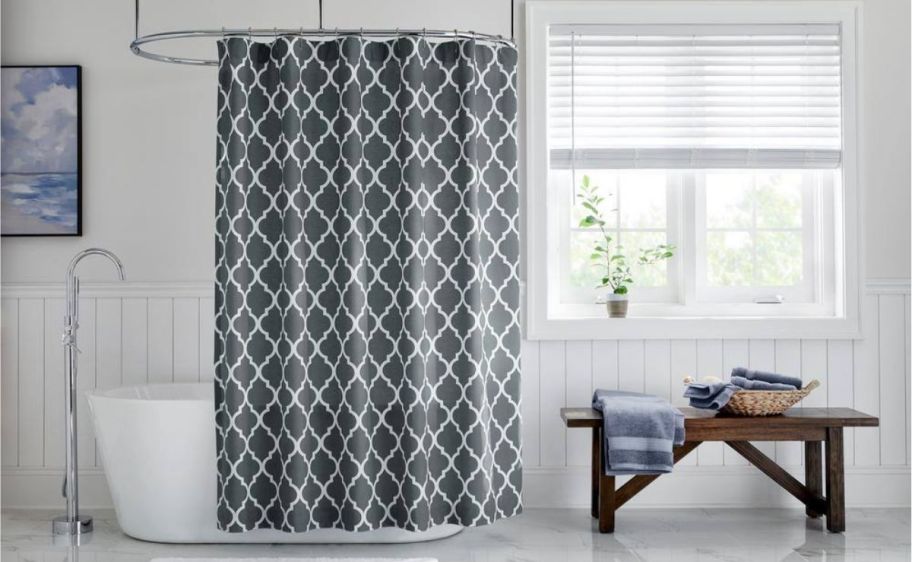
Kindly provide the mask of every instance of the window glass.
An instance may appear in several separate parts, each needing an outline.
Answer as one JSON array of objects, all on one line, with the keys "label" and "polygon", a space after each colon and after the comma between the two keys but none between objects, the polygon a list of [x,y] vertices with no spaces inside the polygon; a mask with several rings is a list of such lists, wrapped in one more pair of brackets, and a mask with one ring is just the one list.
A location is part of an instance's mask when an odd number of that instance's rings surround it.
[{"label": "window glass", "polygon": [[[571,290],[586,302],[594,302],[596,287],[600,286],[605,270],[604,261],[592,259],[596,244],[606,246],[605,234],[611,239],[607,246],[613,255],[625,255],[635,282],[630,289],[668,286],[668,264],[663,261],[648,265],[638,264],[642,250],[668,243],[667,224],[668,209],[667,194],[668,173],[662,172],[579,170],[575,173],[577,186],[568,185],[565,193],[569,201],[569,220],[565,227],[569,229],[569,264],[567,279]],[[593,205],[605,222],[604,231],[597,226],[582,226],[581,221],[593,213],[589,205]],[[585,197],[580,185],[588,177],[590,188],[602,200],[595,203]],[[566,182],[571,185],[573,174],[567,173]],[[649,298],[640,292],[644,300]]]},{"label": "window glass", "polygon": [[705,249],[706,277],[709,285],[721,287],[786,287],[800,284],[803,280],[804,261],[803,238],[806,234],[802,222],[803,188],[807,172],[746,172],[737,173],[707,172],[705,180],[706,245]]}]

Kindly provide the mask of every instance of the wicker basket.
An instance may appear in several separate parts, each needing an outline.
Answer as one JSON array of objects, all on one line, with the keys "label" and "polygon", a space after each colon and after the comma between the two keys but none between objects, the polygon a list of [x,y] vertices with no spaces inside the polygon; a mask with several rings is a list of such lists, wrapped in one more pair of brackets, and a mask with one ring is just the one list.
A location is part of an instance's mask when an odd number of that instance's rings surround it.
[{"label": "wicker basket", "polygon": [[736,391],[721,412],[739,416],[769,416],[781,414],[808,395],[813,390],[819,386],[820,382],[814,378],[803,389],[791,391],[775,391],[741,390]]},{"label": "wicker basket", "polygon": [[821,384],[815,379],[799,390],[789,391],[774,391],[740,390],[734,393],[731,399],[722,411],[731,414],[741,416],[768,416],[781,414],[808,395],[813,390]]}]

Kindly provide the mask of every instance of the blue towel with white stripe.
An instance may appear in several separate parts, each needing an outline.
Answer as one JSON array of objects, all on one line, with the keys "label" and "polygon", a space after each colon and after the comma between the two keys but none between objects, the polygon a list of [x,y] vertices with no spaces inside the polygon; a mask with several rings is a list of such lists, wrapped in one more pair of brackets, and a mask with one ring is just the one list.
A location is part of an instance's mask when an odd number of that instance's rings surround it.
[{"label": "blue towel with white stripe", "polygon": [[802,380],[797,377],[776,373],[757,370],[753,370],[742,367],[736,367],[732,369],[731,377],[742,377],[749,380],[762,381],[773,384],[781,384],[793,387],[791,390],[802,389]]},{"label": "blue towel with white stripe", "polygon": [[651,474],[661,474],[671,472],[673,465],[673,446],[684,444],[684,415],[666,400],[651,395],[622,391],[598,390],[594,391],[593,408],[603,413],[603,448],[606,475]]},{"label": "blue towel with white stripe", "polygon": [[789,384],[773,383],[762,380],[753,380],[738,376],[731,376],[731,383],[745,390],[772,391],[793,391],[797,388]]}]

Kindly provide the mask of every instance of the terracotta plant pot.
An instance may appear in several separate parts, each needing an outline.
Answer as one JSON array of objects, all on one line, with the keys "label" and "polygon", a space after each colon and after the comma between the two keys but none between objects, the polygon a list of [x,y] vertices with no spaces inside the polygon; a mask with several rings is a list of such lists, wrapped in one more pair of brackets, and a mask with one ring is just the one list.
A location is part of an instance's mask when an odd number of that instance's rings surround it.
[{"label": "terracotta plant pot", "polygon": [[624,318],[627,316],[628,304],[628,300],[627,295],[610,294],[608,296],[607,307],[610,318]]}]

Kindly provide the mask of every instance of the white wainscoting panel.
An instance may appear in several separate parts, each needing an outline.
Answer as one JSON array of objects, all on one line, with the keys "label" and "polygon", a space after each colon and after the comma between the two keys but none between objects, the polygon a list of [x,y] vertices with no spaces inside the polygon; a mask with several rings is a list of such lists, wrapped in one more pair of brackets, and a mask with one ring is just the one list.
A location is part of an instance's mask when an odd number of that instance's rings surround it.
[{"label": "white wainscoting panel", "polygon": [[18,444],[18,460],[16,467],[45,467],[45,435],[60,429],[45,427],[45,299],[37,298],[24,298],[19,301],[18,368],[18,417],[14,426],[0,428],[3,441],[8,433],[16,432]]},{"label": "white wainscoting panel", "polygon": [[[846,434],[847,502],[856,505],[907,505],[909,501],[910,423],[910,299],[908,282],[871,283],[863,301],[863,340],[737,339],[680,339],[561,341],[524,341],[522,352],[522,430],[526,504],[530,506],[582,506],[588,502],[589,432],[565,429],[559,417],[560,407],[587,405],[595,388],[623,389],[657,394],[680,406],[683,376],[726,375],[734,365],[799,374],[806,382],[817,377],[823,386],[804,401],[809,406],[849,406],[881,417],[881,427],[850,430]],[[0,297],[2,359],[0,363],[3,494],[3,506],[50,507],[60,506],[59,485],[63,462],[63,354],[60,338],[63,311],[62,288],[56,285],[4,285]],[[212,284],[208,283],[143,284],[85,283],[80,309],[80,390],[159,382],[212,381],[214,352]],[[633,505],[706,505],[706,496],[716,505],[790,505],[795,503],[723,444],[705,444],[684,460],[671,477],[662,478],[634,501]],[[79,401],[82,502],[88,508],[110,506],[85,399]],[[801,477],[802,447],[793,443],[762,443],[757,446]]]}]

